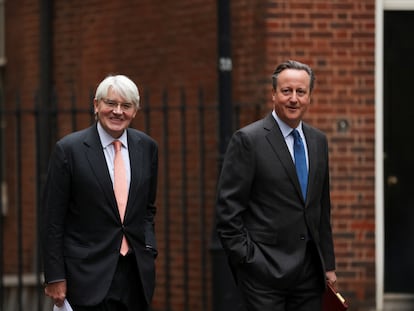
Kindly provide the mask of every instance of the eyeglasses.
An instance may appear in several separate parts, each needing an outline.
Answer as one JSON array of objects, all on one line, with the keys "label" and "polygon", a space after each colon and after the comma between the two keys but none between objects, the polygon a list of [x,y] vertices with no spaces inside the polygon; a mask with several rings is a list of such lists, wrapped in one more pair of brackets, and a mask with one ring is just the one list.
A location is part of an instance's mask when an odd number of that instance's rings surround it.
[{"label": "eyeglasses", "polygon": [[132,109],[133,108],[133,104],[131,103],[120,103],[114,100],[109,99],[105,98],[102,98],[102,100],[107,107],[113,109],[113,110],[118,108],[119,107],[120,107],[122,111],[128,111]]}]

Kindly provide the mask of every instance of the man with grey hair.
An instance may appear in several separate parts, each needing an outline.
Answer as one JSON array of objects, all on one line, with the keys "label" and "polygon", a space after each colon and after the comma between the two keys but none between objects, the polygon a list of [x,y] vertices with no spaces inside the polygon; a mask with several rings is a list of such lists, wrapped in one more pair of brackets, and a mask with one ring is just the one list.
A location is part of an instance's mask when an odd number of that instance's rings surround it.
[{"label": "man with grey hair", "polygon": [[273,111],[263,119],[255,122],[235,132],[230,141],[224,160],[218,186],[217,215],[217,231],[226,252],[242,298],[248,311],[314,311],[321,310],[323,292],[327,281],[333,285],[336,281],[335,262],[330,215],[331,208],[329,182],[328,146],[326,136],[320,131],[301,121],[310,104],[315,78],[310,66],[292,60],[279,64],[273,74],[273,87],[272,91]]},{"label": "man with grey hair", "polygon": [[42,234],[45,281],[45,294],[51,297],[56,306],[61,307],[66,299],[75,311],[143,311],[148,310],[153,294],[155,283],[155,258],[157,254],[154,225],[158,162],[158,147],[156,142],[143,132],[128,127],[139,110],[139,92],[134,82],[124,75],[107,76],[97,88],[94,100],[94,110],[96,121],[91,127],[65,136],[56,143],[50,160],[44,196],[42,219]]}]

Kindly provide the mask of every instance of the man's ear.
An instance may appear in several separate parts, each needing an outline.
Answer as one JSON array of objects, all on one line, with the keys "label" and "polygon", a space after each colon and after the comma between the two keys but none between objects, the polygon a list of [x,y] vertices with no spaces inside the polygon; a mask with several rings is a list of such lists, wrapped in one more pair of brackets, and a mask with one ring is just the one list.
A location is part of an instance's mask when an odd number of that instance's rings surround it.
[{"label": "man's ear", "polygon": [[93,100],[94,110],[94,114],[96,115],[98,111],[98,107],[99,101],[96,99]]},{"label": "man's ear", "polygon": [[272,100],[275,100],[276,92],[276,91],[273,87],[272,89]]}]

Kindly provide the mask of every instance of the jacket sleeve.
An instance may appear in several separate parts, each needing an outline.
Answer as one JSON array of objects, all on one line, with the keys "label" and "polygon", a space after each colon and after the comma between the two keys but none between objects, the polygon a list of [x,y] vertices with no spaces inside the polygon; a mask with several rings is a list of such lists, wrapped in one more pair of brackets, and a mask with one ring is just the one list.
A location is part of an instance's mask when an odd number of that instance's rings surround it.
[{"label": "jacket sleeve", "polygon": [[320,245],[325,265],[326,272],[327,271],[335,270],[335,260],[333,240],[332,230],[331,223],[331,211],[330,188],[329,161],[327,141],[325,137],[325,146],[324,151],[326,155],[326,171],[322,193],[321,198],[321,217],[319,231],[320,241]]},{"label": "jacket sleeve", "polygon": [[57,143],[52,154],[49,165],[43,200],[42,209],[41,234],[42,240],[45,278],[45,282],[66,279],[63,255],[63,238],[65,217],[69,204],[70,174],[68,166],[68,162],[62,147]]},{"label": "jacket sleeve", "polygon": [[157,181],[158,169],[158,148],[156,143],[153,143],[152,146],[151,171],[151,177],[149,193],[149,198],[146,212],[145,227],[146,247],[151,250],[154,254],[156,257],[158,253],[155,235],[155,229],[154,220],[156,212],[155,200],[156,200]]},{"label": "jacket sleeve", "polygon": [[248,250],[248,235],[243,222],[241,214],[248,206],[250,190],[254,173],[254,155],[251,142],[247,134],[243,131],[239,131],[234,134],[229,143],[223,163],[218,185],[218,192],[216,208],[216,229],[224,249],[229,256],[231,262],[235,264],[245,261]]}]

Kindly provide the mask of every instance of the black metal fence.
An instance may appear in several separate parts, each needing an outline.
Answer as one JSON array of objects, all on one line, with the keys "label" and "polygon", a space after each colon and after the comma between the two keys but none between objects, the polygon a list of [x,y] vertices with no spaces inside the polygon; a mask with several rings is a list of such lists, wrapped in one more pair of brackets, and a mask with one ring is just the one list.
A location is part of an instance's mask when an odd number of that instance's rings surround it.
[{"label": "black metal fence", "polygon": [[[157,260],[157,287],[152,308],[155,311],[184,310],[208,311],[213,309],[213,297],[221,294],[214,293],[214,283],[212,257],[212,226],[216,185],[220,156],[218,149],[219,108],[215,102],[205,102],[202,88],[190,95],[183,90],[171,94],[166,91],[153,100],[148,92],[142,97],[143,108],[131,126],[142,130],[157,140],[160,148],[159,186],[157,199],[158,211],[156,223],[160,254]],[[44,164],[55,141],[67,133],[83,128],[94,122],[92,105],[80,107],[75,96],[71,96],[68,104],[60,105],[59,96],[53,95],[50,108],[40,108],[35,95],[32,101],[26,102],[17,94],[12,105],[0,102],[0,175],[1,179],[0,222],[0,310],[13,311],[31,310],[36,311],[51,310],[50,300],[44,297],[40,245],[38,239],[38,218],[45,175]],[[264,106],[234,105],[234,128],[259,118]]]}]

